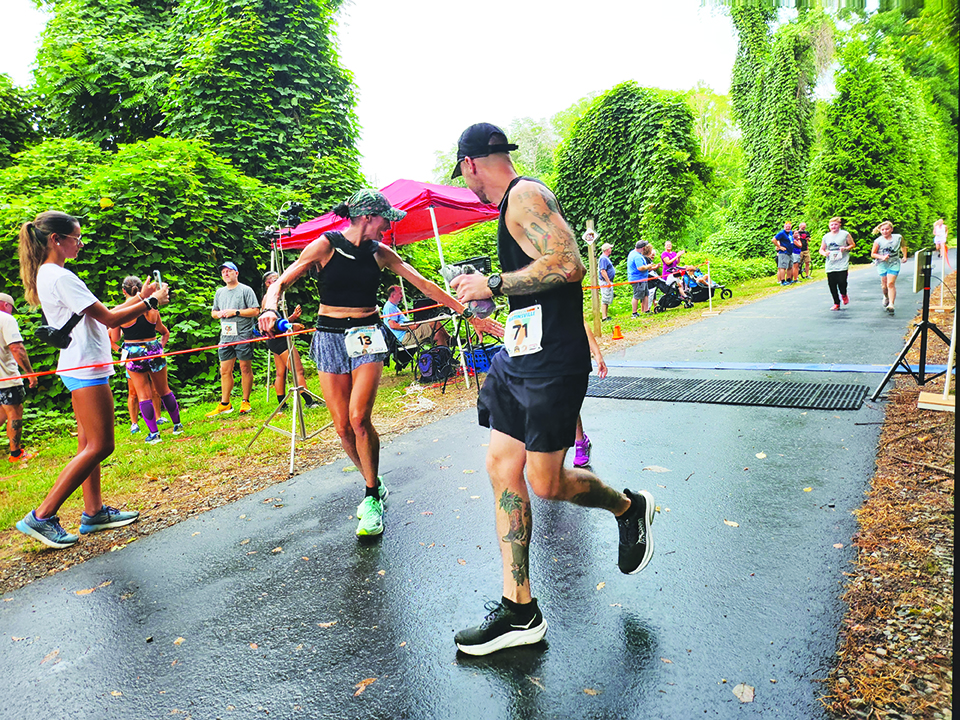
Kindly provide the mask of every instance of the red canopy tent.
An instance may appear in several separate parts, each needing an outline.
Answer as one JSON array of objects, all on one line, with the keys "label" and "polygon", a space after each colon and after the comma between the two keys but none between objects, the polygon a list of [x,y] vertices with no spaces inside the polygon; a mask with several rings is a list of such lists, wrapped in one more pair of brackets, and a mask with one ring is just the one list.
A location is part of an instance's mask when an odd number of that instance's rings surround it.
[{"label": "red canopy tent", "polygon": [[[384,236],[384,242],[396,247],[408,244],[431,237],[436,239],[442,263],[443,258],[439,237],[480,222],[498,218],[498,209],[492,205],[481,203],[470,189],[432,184],[402,179],[392,183],[381,190],[393,206],[407,212],[407,216],[401,221],[392,224],[391,228]],[[317,218],[300,224],[289,236],[280,238],[277,242],[277,248],[284,250],[296,250],[301,249],[327,231],[340,230],[348,226],[349,221],[330,212]]]}]

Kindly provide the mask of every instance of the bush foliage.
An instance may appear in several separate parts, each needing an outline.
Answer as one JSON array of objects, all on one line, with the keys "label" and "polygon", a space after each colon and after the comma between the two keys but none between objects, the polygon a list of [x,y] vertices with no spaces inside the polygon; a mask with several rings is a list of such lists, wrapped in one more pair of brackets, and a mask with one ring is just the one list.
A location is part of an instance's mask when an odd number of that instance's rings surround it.
[{"label": "bush foliage", "polygon": [[[216,344],[220,326],[209,317],[214,291],[222,284],[217,267],[225,260],[234,260],[241,269],[241,280],[260,293],[259,278],[267,262],[268,246],[256,234],[286,197],[280,190],[243,175],[200,142],[157,138],[121,147],[116,154],[105,153],[93,144],[72,140],[49,140],[16,156],[17,165],[0,171],[0,191],[7,201],[0,208],[0,256],[8,259],[2,265],[2,284],[17,298],[23,297],[15,259],[19,226],[45,209],[60,209],[80,218],[86,244],[76,260],[67,264],[106,306],[122,302],[121,279],[130,273],[143,277],[157,269],[174,290],[172,303],[161,312],[172,334],[169,350]],[[211,389],[217,385],[217,354],[208,352],[181,356],[173,361],[177,386],[194,385]],[[30,338],[41,317],[36,313],[19,317],[29,351],[37,369],[55,367],[57,351]],[[41,378],[38,407],[63,406],[68,396],[62,385],[49,376]]]}]

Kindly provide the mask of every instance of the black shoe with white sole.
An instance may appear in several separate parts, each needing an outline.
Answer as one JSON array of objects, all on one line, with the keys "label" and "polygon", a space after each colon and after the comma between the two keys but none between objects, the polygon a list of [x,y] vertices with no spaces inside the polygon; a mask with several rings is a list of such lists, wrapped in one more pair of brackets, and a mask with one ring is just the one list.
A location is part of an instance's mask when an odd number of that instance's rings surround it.
[{"label": "black shoe with white sole", "polygon": [[480,625],[460,631],[455,637],[455,642],[460,651],[475,656],[486,655],[506,648],[537,643],[545,636],[547,624],[537,604],[536,598],[529,603],[530,615],[522,616],[509,609],[505,604],[495,601],[490,601],[485,604],[485,608],[489,613]]},{"label": "black shoe with white sole", "polygon": [[619,533],[619,542],[618,565],[623,574],[635,574],[644,568],[653,556],[654,544],[651,528],[655,511],[654,497],[646,490],[635,493],[628,489],[623,491],[631,501],[631,506],[623,516],[617,518]]}]

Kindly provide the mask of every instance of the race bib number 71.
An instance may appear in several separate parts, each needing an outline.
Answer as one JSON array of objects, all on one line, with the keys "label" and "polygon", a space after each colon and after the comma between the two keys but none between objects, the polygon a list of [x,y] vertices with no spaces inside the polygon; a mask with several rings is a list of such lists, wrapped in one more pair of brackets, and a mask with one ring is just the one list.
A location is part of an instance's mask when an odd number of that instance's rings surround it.
[{"label": "race bib number 71", "polygon": [[538,353],[542,348],[542,310],[540,305],[535,305],[530,307],[514,311],[510,313],[505,324],[504,343],[509,356],[514,357]]}]

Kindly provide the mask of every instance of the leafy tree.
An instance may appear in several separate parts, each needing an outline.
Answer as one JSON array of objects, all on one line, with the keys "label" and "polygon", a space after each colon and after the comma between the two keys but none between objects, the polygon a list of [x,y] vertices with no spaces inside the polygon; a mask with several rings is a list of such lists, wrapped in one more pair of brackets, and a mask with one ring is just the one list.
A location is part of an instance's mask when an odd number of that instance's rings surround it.
[{"label": "leafy tree", "polygon": [[34,110],[32,100],[29,93],[15,86],[8,75],[0,74],[0,168],[8,165],[13,154],[22,150],[37,138],[37,132],[34,126]]},{"label": "leafy tree", "polygon": [[707,87],[699,86],[684,95],[694,117],[694,130],[704,161],[711,168],[711,178],[708,183],[697,186],[690,199],[691,219],[681,234],[680,246],[687,248],[697,247],[700,242],[723,228],[732,209],[732,204],[743,181],[743,156],[739,130],[733,120],[729,97],[715,93]]},{"label": "leafy tree", "polygon": [[212,4],[209,0],[180,0],[171,31],[180,41],[177,50],[181,56],[163,104],[166,115],[163,126],[172,135],[207,140],[217,152],[231,159],[243,172],[264,181],[309,190],[319,204],[328,204],[363,185],[356,145],[358,126],[351,74],[340,66],[334,42],[333,15],[340,2],[321,0],[229,0]]},{"label": "leafy tree", "polygon": [[873,235],[871,230],[882,220],[890,220],[911,247],[928,238],[935,217],[947,215],[956,204],[956,185],[952,183],[950,169],[941,156],[938,136],[943,127],[932,115],[918,82],[911,78],[895,58],[873,56],[864,42],[855,40],[848,43],[840,55],[841,66],[836,75],[837,96],[825,111],[822,146],[811,170],[809,201],[810,219],[821,228],[829,217],[836,215],[845,218],[844,226],[859,241],[853,257],[868,258]]},{"label": "leafy tree", "polygon": [[115,150],[119,145],[153,137],[161,133],[162,112],[161,105],[175,57],[169,37],[173,3],[162,0],[51,0],[54,11],[45,29],[37,60],[36,89],[40,95],[46,135],[76,138],[92,142],[107,150]]},{"label": "leafy tree", "polygon": [[735,204],[729,227],[713,236],[708,246],[732,256],[753,257],[769,254],[770,238],[786,219],[795,219],[803,208],[807,171],[813,139],[813,90],[818,72],[825,65],[832,26],[823,14],[803,13],[797,21],[781,25],[774,33],[770,29],[777,12],[774,8],[744,4],[731,7],[730,13],[738,33],[739,43],[731,85],[732,108],[742,133],[745,184]]},{"label": "leafy tree", "polygon": [[[116,154],[105,154],[96,145],[72,140],[49,140],[16,156],[17,165],[0,171],[0,192],[9,200],[0,207],[0,273],[7,291],[20,296],[16,251],[17,235],[21,223],[50,208],[61,209],[81,219],[86,243],[79,257],[70,266],[106,305],[121,302],[120,282],[128,273],[144,277],[156,269],[174,289],[173,301],[162,313],[172,333],[171,348],[178,349],[215,344],[219,330],[208,314],[215,289],[222,284],[216,267],[225,260],[234,260],[240,267],[242,280],[257,289],[267,259],[268,245],[256,238],[256,230],[271,218],[283,197],[280,191],[243,175],[200,142],[155,138],[121,147]],[[217,363],[206,353],[179,356],[173,363],[179,387],[198,386],[208,390],[216,386]],[[47,378],[41,380],[41,406],[65,402],[63,386]],[[55,366],[55,349],[27,340],[37,368]],[[29,338],[30,324],[39,320],[38,314],[21,321]],[[77,164],[70,172],[65,166],[69,159]]]},{"label": "leafy tree", "polygon": [[594,100],[584,115],[574,123],[570,136],[558,147],[556,162],[556,193],[573,228],[583,228],[587,219],[593,217],[600,233],[616,239],[615,260],[623,257],[641,236],[657,243],[677,238],[689,217],[688,200],[697,184],[709,178],[708,168],[701,160],[693,130],[693,116],[682,95],[668,91],[642,88],[632,81],[613,88]]}]

